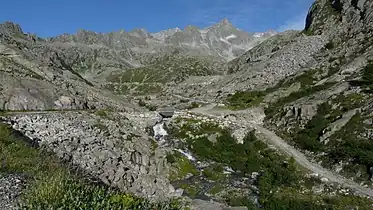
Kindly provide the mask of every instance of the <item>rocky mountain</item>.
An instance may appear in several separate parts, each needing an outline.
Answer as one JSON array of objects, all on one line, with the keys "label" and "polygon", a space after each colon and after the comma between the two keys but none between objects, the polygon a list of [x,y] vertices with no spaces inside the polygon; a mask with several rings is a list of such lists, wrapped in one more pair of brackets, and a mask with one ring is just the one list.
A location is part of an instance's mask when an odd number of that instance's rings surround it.
[{"label": "rocky mountain", "polygon": [[[27,191],[26,196],[41,200],[15,200],[25,184],[40,190],[44,186],[54,186],[62,191],[46,201],[48,206],[81,205],[76,203],[77,197],[84,195],[86,204],[103,209],[101,205],[118,205],[122,208],[159,209],[177,209],[188,206],[192,209],[226,209],[234,206],[238,209],[346,209],[370,209],[373,203],[373,163],[372,159],[373,117],[373,0],[316,0],[309,10],[303,31],[248,33],[236,28],[226,19],[212,26],[202,29],[191,26],[150,33],[143,29],[126,32],[98,33],[82,30],[73,35],[69,34],[45,39],[23,32],[19,25],[11,23],[0,24],[0,100],[2,113],[0,128],[0,158],[13,164],[0,165],[7,175],[0,174],[0,207],[16,203],[43,208],[39,202],[45,200],[33,191]],[[17,140],[17,135],[5,135],[9,128],[23,134],[22,138],[46,151],[80,169],[88,176],[116,190],[91,191],[90,182],[79,186],[79,190],[55,184],[54,179],[68,179],[54,173],[41,177],[21,163],[38,166],[38,161],[30,158],[26,154],[35,154]],[[13,183],[22,179],[22,185],[16,185],[14,194],[8,187],[1,188],[1,183]],[[20,171],[41,182],[33,183],[19,175]],[[169,199],[171,203],[159,204]],[[128,191],[135,197],[127,197]]]},{"label": "rocky mountain", "polygon": [[[50,39],[50,41],[67,43],[71,42],[92,45],[101,45],[118,50],[129,50],[135,53],[145,54],[146,53],[151,54],[165,52],[169,52],[174,48],[187,54],[200,56],[200,55],[217,57],[227,61],[235,58],[267,38],[276,34],[273,30],[262,33],[248,33],[236,28],[226,18],[220,22],[207,28],[201,29],[194,26],[188,26],[183,30],[178,28],[170,29],[154,33],[148,33],[145,29],[140,29],[129,32],[122,31],[109,33],[98,33],[82,30],[73,35],[67,34]],[[128,61],[136,62],[132,64],[147,64],[142,61],[138,61],[136,57],[132,58]]]},{"label": "rocky mountain", "polygon": [[[144,29],[139,29],[128,32],[122,31],[107,33],[99,33],[82,30],[73,35],[69,34],[43,39],[34,35],[24,33],[20,26],[9,22],[2,24],[0,28],[3,39],[4,48],[19,51],[21,57],[27,60],[38,61],[38,65],[45,66],[53,65],[58,68],[67,70],[84,80],[98,87],[113,90],[118,94],[128,93],[139,94],[156,86],[159,91],[166,82],[179,82],[190,76],[219,75],[224,73],[225,64],[227,60],[232,59],[274,34],[275,32],[252,34],[247,33],[235,28],[227,19],[203,30],[190,26],[184,30],[172,29],[151,34]],[[157,77],[164,77],[159,85],[159,79],[145,80],[138,80],[143,77],[139,75],[133,77],[138,79],[127,78],[125,82],[113,82],[112,75],[121,75],[141,74],[144,70],[148,78]],[[167,76],[168,72],[176,73],[182,69],[199,68],[203,66],[204,70],[200,71],[185,71],[176,79],[172,76]],[[124,88],[130,91],[119,91]],[[149,67],[152,71],[146,71]],[[23,47],[27,49],[19,49]]]}]

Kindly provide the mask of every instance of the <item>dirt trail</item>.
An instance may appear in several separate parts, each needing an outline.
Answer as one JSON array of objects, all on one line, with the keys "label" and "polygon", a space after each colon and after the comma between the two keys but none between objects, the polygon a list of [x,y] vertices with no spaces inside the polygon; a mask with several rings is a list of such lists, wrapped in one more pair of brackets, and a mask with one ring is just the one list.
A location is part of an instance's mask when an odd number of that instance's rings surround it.
[{"label": "dirt trail", "polygon": [[[270,144],[274,146],[278,149],[290,156],[294,157],[295,161],[301,166],[313,172],[318,174],[322,177],[327,178],[331,182],[338,183],[345,187],[355,190],[357,194],[373,197],[373,190],[362,186],[358,184],[351,180],[347,179],[324,168],[319,165],[308,160],[306,156],[290,145],[288,144],[281,138],[271,131],[258,124],[244,122],[237,120],[236,123],[243,124],[248,127],[256,129],[256,131],[262,133],[266,138],[266,143]],[[233,112],[229,110],[219,110],[213,109],[214,104],[210,104],[206,106],[194,109],[189,112],[193,113],[200,114],[216,118],[223,115],[229,113]]]}]

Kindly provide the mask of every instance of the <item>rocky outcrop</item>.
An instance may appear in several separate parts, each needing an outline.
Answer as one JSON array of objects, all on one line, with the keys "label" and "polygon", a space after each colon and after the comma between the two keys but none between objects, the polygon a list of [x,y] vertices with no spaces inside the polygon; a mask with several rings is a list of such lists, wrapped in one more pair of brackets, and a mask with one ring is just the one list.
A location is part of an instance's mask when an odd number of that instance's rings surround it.
[{"label": "rocky outcrop", "polygon": [[136,128],[131,126],[130,121],[120,117],[115,121],[101,118],[92,114],[86,113],[73,112],[69,113],[55,113],[35,114],[14,116],[9,119],[14,129],[20,131],[43,147],[55,153],[59,157],[74,164],[98,178],[104,183],[117,188],[123,191],[134,193],[136,195],[157,200],[164,200],[177,195],[174,189],[167,179],[167,163],[165,159],[166,154],[164,149],[156,149],[152,147],[151,142],[145,133],[144,129],[140,127]]}]

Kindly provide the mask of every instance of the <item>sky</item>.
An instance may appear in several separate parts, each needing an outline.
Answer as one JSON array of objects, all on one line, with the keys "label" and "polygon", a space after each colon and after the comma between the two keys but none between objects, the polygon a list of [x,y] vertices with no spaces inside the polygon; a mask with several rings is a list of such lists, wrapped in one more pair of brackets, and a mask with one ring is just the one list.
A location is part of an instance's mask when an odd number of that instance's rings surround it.
[{"label": "sky", "polygon": [[202,28],[213,24],[225,18],[229,19],[233,25],[248,32],[262,32],[271,29],[282,31],[289,29],[303,29],[306,15],[310,6],[314,0],[104,0],[8,0],[4,0],[1,4],[2,10],[0,14],[0,22],[9,21],[20,24],[24,31],[37,34],[42,37],[56,36],[65,33],[75,33],[81,29],[89,30],[97,32],[107,32],[123,30],[130,31],[136,28],[144,28],[150,32],[155,32],[166,29],[177,27],[182,29],[189,25],[193,25]]}]

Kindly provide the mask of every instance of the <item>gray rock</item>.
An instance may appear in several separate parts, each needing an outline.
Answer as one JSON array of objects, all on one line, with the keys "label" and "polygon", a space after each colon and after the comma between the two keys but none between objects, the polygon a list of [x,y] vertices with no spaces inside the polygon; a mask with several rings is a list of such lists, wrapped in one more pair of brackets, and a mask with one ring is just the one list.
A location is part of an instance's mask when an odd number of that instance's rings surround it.
[{"label": "gray rock", "polygon": [[20,201],[20,197],[22,192],[25,188],[25,179],[22,177],[15,175],[10,174],[8,175],[4,175],[0,174],[0,209],[5,210],[13,210],[18,209],[18,205]]},{"label": "gray rock", "polygon": [[160,115],[164,118],[170,118],[174,115],[175,109],[171,107],[164,107],[166,108],[161,108],[157,110]]}]

